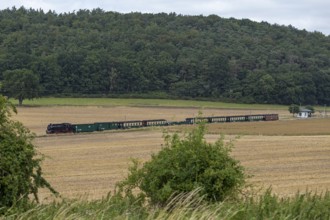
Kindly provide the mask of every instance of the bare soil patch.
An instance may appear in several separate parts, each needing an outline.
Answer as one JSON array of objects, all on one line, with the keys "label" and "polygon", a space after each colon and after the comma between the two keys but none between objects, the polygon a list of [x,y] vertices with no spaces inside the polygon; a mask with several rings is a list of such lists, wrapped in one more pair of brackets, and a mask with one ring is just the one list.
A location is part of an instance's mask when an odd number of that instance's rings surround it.
[{"label": "bare soil patch", "polygon": [[[23,123],[39,136],[35,141],[41,152],[49,157],[44,161],[43,166],[46,177],[55,188],[65,197],[74,198],[84,195],[91,199],[101,198],[114,189],[115,183],[126,176],[130,158],[138,158],[142,161],[149,160],[151,154],[160,150],[163,142],[161,129],[118,132],[96,132],[87,134],[43,136],[48,123],[70,122],[75,123],[88,123],[102,121],[149,119],[163,118],[169,120],[178,120],[197,115],[198,109],[188,108],[150,108],[116,107],[107,108],[97,107],[40,107],[38,108],[19,108],[19,113],[15,118]],[[254,175],[249,182],[266,188],[272,185],[273,191],[281,195],[293,195],[299,190],[304,191],[308,189],[320,192],[330,188],[330,135],[319,135],[321,130],[329,130],[329,120],[281,120],[277,122],[262,122],[219,124],[210,125],[209,129],[213,133],[224,133],[235,134],[247,131],[254,135],[244,135],[238,140],[232,153],[246,168],[248,173]],[[290,118],[289,114],[285,112],[231,110],[203,109],[204,115],[236,115],[266,113],[279,113],[281,118]],[[210,141],[215,141],[219,134],[209,134],[206,138]],[[42,191],[41,199],[45,201],[50,194]],[[270,135],[278,134],[274,136],[258,135],[266,132]],[[301,132],[311,127],[305,134]],[[299,133],[292,133],[292,130],[299,131]]]}]

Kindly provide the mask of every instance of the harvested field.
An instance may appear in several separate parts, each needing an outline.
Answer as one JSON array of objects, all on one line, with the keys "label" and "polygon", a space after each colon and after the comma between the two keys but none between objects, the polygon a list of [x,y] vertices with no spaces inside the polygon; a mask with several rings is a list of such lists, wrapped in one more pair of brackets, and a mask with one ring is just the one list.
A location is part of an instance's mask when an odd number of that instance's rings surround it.
[{"label": "harvested field", "polygon": [[[116,182],[123,179],[127,173],[127,167],[132,157],[145,161],[150,158],[151,153],[156,152],[161,148],[162,134],[158,131],[137,131],[133,132],[111,133],[103,133],[79,135],[68,135],[37,138],[36,142],[41,152],[52,158],[44,162],[43,167],[47,178],[56,189],[65,197],[75,197],[86,193],[90,199],[100,198],[113,189]],[[232,153],[246,168],[249,174],[254,175],[250,182],[266,188],[272,186],[274,192],[283,195],[292,195],[298,190],[304,191],[306,188],[320,192],[330,187],[330,136],[244,136],[238,140]],[[207,135],[207,140],[214,141],[219,135]]]},{"label": "harvested field", "polygon": [[[150,158],[151,153],[156,152],[161,148],[162,134],[160,129],[154,129],[118,132],[98,132],[86,134],[43,136],[47,124],[51,122],[56,123],[61,122],[84,123],[103,121],[163,118],[169,120],[178,120],[197,115],[198,109],[186,108],[148,108],[126,107],[40,107],[38,108],[19,108],[19,115],[14,117],[23,123],[39,136],[35,141],[41,152],[49,157],[43,162],[43,167],[46,177],[55,188],[65,197],[73,198],[85,195],[90,199],[96,199],[106,195],[109,191],[113,190],[116,182],[123,179],[127,173],[127,168],[131,157],[145,161]],[[243,136],[238,140],[232,153],[246,168],[249,174],[255,175],[249,181],[259,186],[267,187],[272,186],[273,191],[281,195],[292,195],[298,190],[303,191],[307,188],[319,192],[330,188],[330,147],[329,120],[312,119],[314,120],[283,120],[276,122],[266,122],[215,124],[209,127],[210,133],[247,134],[249,130],[253,135]],[[285,112],[231,110],[203,109],[204,115],[237,115],[263,113],[279,113],[281,118],[289,119],[290,115]],[[206,137],[210,141],[215,141],[219,134],[210,134]],[[41,199],[45,201],[48,194],[42,190]]]},{"label": "harvested field", "polygon": [[[265,121],[257,122],[252,122],[230,123],[219,123],[209,124],[208,127],[209,133],[218,134],[241,135],[268,135],[272,136],[275,135],[279,136],[306,135],[330,135],[330,118],[314,118],[312,119],[297,119],[273,121],[263,122]],[[179,131],[186,128],[186,130],[192,129],[190,125],[185,127],[177,128],[173,127],[169,130],[174,131]]]}]

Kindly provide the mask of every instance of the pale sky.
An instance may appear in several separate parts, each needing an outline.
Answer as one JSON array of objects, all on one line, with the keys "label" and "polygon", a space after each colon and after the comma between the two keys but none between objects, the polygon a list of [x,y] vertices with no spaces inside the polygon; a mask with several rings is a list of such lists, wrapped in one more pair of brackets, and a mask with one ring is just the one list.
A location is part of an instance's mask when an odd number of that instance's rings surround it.
[{"label": "pale sky", "polygon": [[271,24],[287,25],[291,25],[299,29],[305,29],[312,32],[315,31],[321,32],[326,35],[330,35],[330,0],[152,0],[79,0],[81,1],[73,0],[1,0],[0,5],[0,9],[24,6],[26,8],[42,9],[46,12],[50,10],[60,13],[77,11],[80,9],[87,9],[100,8],[106,11],[113,11],[123,13],[135,12],[148,13],[159,13],[163,12],[168,13],[173,12],[184,15],[202,15],[206,16],[211,14],[215,14],[226,19],[232,17],[238,19],[246,18],[257,22],[265,21]]}]

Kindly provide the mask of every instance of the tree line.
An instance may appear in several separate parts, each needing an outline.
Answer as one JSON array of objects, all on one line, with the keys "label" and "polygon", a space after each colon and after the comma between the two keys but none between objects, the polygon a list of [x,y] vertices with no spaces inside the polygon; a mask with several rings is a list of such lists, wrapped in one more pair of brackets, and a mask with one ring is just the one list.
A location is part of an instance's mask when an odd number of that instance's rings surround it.
[{"label": "tree line", "polygon": [[15,73],[33,74],[33,96],[76,95],[114,96],[124,94],[149,94],[154,97],[165,97],[207,99],[249,103],[306,104],[330,104],[330,37],[318,32],[309,32],[290,26],[272,25],[266,22],[254,22],[247,19],[238,20],[233,18],[226,19],[215,15],[203,16],[186,16],[174,13],[145,14],[134,12],[126,14],[103,11],[102,9],[84,10],[58,14],[56,12],[14,7],[0,11],[0,90],[11,97],[18,93],[27,94],[26,83],[20,81],[14,88],[9,86],[23,78],[31,79],[31,77],[14,77]]}]

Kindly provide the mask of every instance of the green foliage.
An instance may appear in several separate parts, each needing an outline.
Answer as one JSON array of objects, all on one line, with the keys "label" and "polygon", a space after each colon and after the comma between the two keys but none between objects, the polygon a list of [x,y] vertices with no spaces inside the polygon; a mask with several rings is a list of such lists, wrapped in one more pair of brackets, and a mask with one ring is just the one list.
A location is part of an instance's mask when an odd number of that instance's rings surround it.
[{"label": "green foliage", "polygon": [[300,107],[297,105],[294,104],[290,105],[288,109],[290,113],[294,114],[292,115],[295,116],[293,115],[299,113]]},{"label": "green foliage", "polygon": [[7,123],[9,122],[9,118],[11,117],[12,113],[12,112],[17,113],[17,110],[15,106],[10,102],[9,102],[7,98],[1,95],[0,96],[0,125],[2,126]]},{"label": "green foliage", "polygon": [[[43,187],[47,187],[51,192],[56,193],[54,189],[49,184],[42,176],[42,170],[40,164],[44,157],[38,153],[32,142],[34,135],[20,123],[12,121],[9,117],[12,110],[16,111],[12,104],[9,103],[7,99],[0,95],[0,166],[0,208],[4,208],[17,207],[23,205],[27,205],[29,201],[29,196],[32,194],[38,203],[38,188]],[[0,213],[4,210],[0,209]]]},{"label": "green foliage", "polygon": [[178,134],[171,135],[165,134],[165,145],[161,151],[153,155],[150,161],[145,163],[140,169],[136,160],[130,169],[130,173],[126,180],[118,184],[120,193],[126,193],[126,195],[132,195],[133,189],[138,188],[142,192],[137,196],[142,199],[146,197],[150,200],[151,204],[165,205],[170,198],[180,193],[187,192],[200,188],[200,194],[205,195],[205,199],[209,201],[222,201],[228,196],[236,194],[239,188],[243,186],[245,182],[245,174],[241,165],[229,155],[232,148],[232,142],[225,144],[223,136],[214,143],[207,143],[204,137],[206,128],[204,124],[201,124],[185,137],[181,139]]},{"label": "green foliage", "polygon": [[314,112],[315,114],[315,110],[313,106],[309,105],[305,106],[306,109],[311,110],[312,115]]},{"label": "green foliage", "polygon": [[29,69],[39,77],[42,96],[70,94],[77,96],[87,95],[102,96],[110,94],[154,94],[161,93],[178,98],[204,98],[249,103],[274,103],[287,105],[292,103],[329,105],[330,101],[330,47],[330,38],[317,32],[313,33],[286,26],[272,25],[266,22],[257,23],[246,19],[239,20],[222,18],[215,15],[205,16],[187,16],[163,13],[155,14],[105,12],[101,9],[83,10],[61,14],[50,11],[46,13],[42,10],[20,8],[0,10],[0,80],[4,79],[3,73],[8,70]]},{"label": "green foliage", "polygon": [[24,99],[32,99],[38,97],[39,93],[39,80],[37,76],[31,70],[23,69],[17,69],[15,70],[8,70],[4,72],[4,74],[3,89],[8,96],[19,100],[19,105],[22,105]]},{"label": "green foliage", "polygon": [[77,199],[71,200],[66,199],[62,201],[58,202],[54,202],[49,204],[43,204],[33,205],[28,211],[22,210],[18,210],[13,213],[6,213],[5,218],[8,219],[63,219],[67,220],[86,219],[130,219],[134,220],[147,219],[148,215],[147,209],[140,204],[131,203],[128,198],[123,198],[121,197],[109,195],[100,200],[95,200],[91,201],[84,198]]},{"label": "green foliage", "polygon": [[130,96],[120,98],[97,98],[93,97],[83,98],[42,98],[31,100],[26,100],[25,103],[32,106],[56,106],[60,105],[71,106],[157,106],[180,107],[219,108],[229,109],[243,109],[278,110],[284,110],[287,108],[281,105],[259,104],[246,104],[232,103],[209,101],[187,100],[161,99],[155,99],[145,98],[137,96],[133,98]]},{"label": "green foliage", "polygon": [[320,219],[330,219],[330,213],[329,209],[330,201],[330,193],[327,192],[321,195],[317,195],[310,192],[302,193],[298,193],[292,197],[280,197],[274,194],[269,190],[257,197],[248,197],[233,201],[226,201],[218,203],[207,203],[198,195],[199,191],[195,191],[178,195],[171,200],[165,207],[154,207],[144,206],[139,203],[132,203],[127,197],[109,196],[99,200],[88,201],[82,198],[77,200],[66,200],[54,203],[34,206],[30,209],[26,211],[19,210],[14,213],[8,213],[3,217],[8,220],[15,219],[117,219],[206,219],[230,219],[234,220],[265,219],[297,219],[301,220]]},{"label": "green foliage", "polygon": [[330,212],[328,208],[330,204],[330,192],[325,192],[324,194],[318,195],[312,192],[300,193],[298,192],[295,196],[282,198],[271,192],[271,189],[268,189],[265,193],[261,195],[257,198],[249,198],[241,203],[238,207],[241,210],[231,219],[300,219],[330,219]]}]

